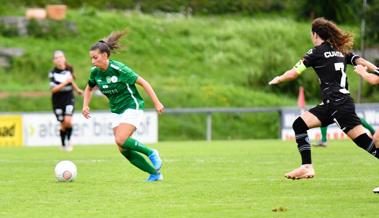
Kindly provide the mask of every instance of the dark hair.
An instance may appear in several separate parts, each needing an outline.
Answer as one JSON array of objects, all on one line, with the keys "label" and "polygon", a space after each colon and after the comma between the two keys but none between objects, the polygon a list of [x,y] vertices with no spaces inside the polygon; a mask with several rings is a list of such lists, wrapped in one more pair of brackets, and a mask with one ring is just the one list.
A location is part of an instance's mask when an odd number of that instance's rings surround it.
[{"label": "dark hair", "polygon": [[344,54],[345,54],[349,53],[353,46],[353,37],[351,33],[350,32],[346,32],[337,27],[337,25],[331,21],[328,20],[324,18],[320,17],[321,18],[316,18],[312,23],[312,32],[316,33],[324,40],[328,42],[336,49]]},{"label": "dark hair", "polygon": [[103,53],[107,53],[108,57],[110,56],[111,52],[121,47],[119,46],[118,40],[125,35],[126,35],[126,31],[122,31],[120,32],[112,32],[109,36],[104,39],[102,39],[97,42],[93,45],[91,46],[90,51],[97,50],[98,48],[100,52]]}]

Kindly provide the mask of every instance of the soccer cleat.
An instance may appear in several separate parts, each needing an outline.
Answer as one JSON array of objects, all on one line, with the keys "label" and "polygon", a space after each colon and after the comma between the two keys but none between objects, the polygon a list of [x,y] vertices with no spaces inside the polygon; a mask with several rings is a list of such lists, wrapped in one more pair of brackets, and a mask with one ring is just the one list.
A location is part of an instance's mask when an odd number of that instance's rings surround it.
[{"label": "soccer cleat", "polygon": [[152,154],[150,156],[149,154],[149,159],[150,159],[152,163],[154,168],[158,171],[159,171],[162,166],[162,161],[157,150],[154,149]]},{"label": "soccer cleat", "polygon": [[325,140],[325,142],[321,140],[320,140],[315,144],[312,146],[317,147],[327,147],[327,143]]},{"label": "soccer cleat", "polygon": [[379,187],[375,187],[377,188],[373,189],[373,192],[377,194],[379,194]]},{"label": "soccer cleat", "polygon": [[300,179],[309,179],[314,177],[315,176],[315,172],[312,165],[310,164],[305,164],[307,165],[302,165],[298,168],[295,169],[290,172],[285,174],[285,176],[286,178],[295,180]]},{"label": "soccer cleat", "polygon": [[163,180],[163,175],[160,173],[156,174],[150,174],[150,175],[146,181],[146,182],[150,182],[161,181]]}]

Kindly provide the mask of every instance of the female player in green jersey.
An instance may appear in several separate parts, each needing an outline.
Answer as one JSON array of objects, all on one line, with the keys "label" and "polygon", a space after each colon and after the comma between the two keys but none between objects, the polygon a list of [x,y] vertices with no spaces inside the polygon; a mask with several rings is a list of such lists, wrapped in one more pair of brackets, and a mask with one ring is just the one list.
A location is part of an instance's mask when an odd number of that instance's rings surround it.
[{"label": "female player in green jersey", "polygon": [[[85,118],[90,118],[90,112],[89,105],[91,98],[93,89],[96,85],[102,93],[108,98],[112,118],[112,125],[115,141],[122,155],[138,168],[150,174],[146,181],[152,182],[164,179],[160,171],[162,164],[158,151],[149,148],[145,145],[131,137],[134,132],[138,129],[143,116],[144,101],[136,88],[136,84],[141,85],[153,102],[154,106],[158,113],[164,112],[164,106],[159,100],[150,84],[126,65],[120,62],[110,59],[111,52],[120,47],[117,41],[126,33],[118,32],[110,35],[106,38],[95,43],[90,49],[89,54],[94,67],[91,68],[89,80],[84,92],[84,96],[82,113]],[[143,154],[150,158],[152,165],[145,159]]]}]

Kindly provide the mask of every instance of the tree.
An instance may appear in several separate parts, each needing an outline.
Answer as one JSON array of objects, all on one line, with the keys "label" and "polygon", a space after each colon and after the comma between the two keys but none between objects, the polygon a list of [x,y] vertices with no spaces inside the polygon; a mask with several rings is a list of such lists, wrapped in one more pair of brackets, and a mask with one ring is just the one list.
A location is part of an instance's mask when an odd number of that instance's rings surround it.
[{"label": "tree", "polygon": [[359,21],[359,16],[362,5],[360,0],[304,0],[299,2],[298,9],[298,17],[303,18],[308,18],[313,19],[317,17],[324,17],[327,19],[334,21],[338,23],[355,23]]}]

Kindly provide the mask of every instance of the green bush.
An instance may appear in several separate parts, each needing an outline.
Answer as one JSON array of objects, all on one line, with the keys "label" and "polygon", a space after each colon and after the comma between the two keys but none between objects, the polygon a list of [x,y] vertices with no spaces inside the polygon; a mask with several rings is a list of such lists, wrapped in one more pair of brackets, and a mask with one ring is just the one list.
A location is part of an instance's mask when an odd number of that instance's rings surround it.
[{"label": "green bush", "polygon": [[70,36],[71,38],[77,34],[77,32],[75,24],[71,22],[65,21],[43,20],[41,20],[43,21],[31,19],[33,20],[28,21],[27,27],[28,35],[38,38],[54,38],[56,39]]},{"label": "green bush", "polygon": [[4,24],[0,22],[0,34],[7,37],[11,37],[18,36],[18,29],[15,27],[4,25]]}]

